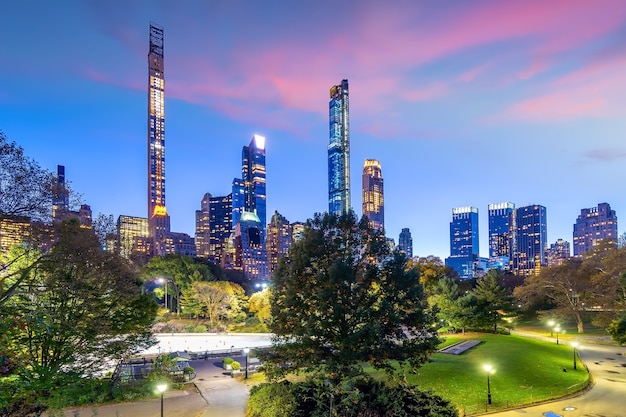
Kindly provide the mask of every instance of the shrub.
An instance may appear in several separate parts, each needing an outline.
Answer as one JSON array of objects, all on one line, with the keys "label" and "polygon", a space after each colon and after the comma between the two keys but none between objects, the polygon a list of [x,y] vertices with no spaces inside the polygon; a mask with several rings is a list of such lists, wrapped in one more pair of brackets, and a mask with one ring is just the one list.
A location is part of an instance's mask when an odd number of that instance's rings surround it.
[{"label": "shrub", "polygon": [[230,357],[224,357],[222,361],[223,365],[225,365],[232,364],[234,361],[234,359]]},{"label": "shrub", "polygon": [[193,332],[198,333],[204,333],[208,331],[208,329],[206,325],[198,325],[193,328]]},{"label": "shrub", "polygon": [[234,360],[231,364],[231,368],[234,370],[239,370],[241,366],[239,362],[235,361]]},{"label": "shrub", "polygon": [[194,368],[193,368],[189,366],[188,366],[184,368],[183,371],[184,374],[193,374],[194,372]]}]

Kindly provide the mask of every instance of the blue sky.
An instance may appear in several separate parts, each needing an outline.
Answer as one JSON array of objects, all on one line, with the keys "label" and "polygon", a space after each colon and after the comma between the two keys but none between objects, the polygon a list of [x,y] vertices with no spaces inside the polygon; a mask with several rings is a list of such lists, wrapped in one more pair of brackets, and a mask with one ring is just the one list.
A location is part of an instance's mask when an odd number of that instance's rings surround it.
[{"label": "blue sky", "polygon": [[453,207],[479,207],[481,256],[487,256],[487,204],[510,201],[519,206],[538,203],[547,207],[549,244],[560,238],[572,241],[572,226],[581,209],[607,201],[620,217],[626,210],[624,191],[626,150],[626,2],[619,0],[576,1],[396,1],[391,5],[377,1],[121,1],[35,1],[0,2],[0,128],[45,168],[55,170],[58,163],[66,166],[66,176],[95,213],[146,216],[147,58],[149,21],[165,27],[166,145],[167,204],[173,230],[194,234],[194,214],[204,193],[228,195],[233,178],[240,176],[241,150],[256,132],[267,137],[268,218],[276,209],[291,221],[302,221],[327,208],[328,88],[346,78],[350,81],[352,199],[355,211],[361,214],[361,175],[364,159],[380,159],[385,183],[386,233],[397,241],[401,227],[411,228],[415,255],[449,255],[449,224]]}]

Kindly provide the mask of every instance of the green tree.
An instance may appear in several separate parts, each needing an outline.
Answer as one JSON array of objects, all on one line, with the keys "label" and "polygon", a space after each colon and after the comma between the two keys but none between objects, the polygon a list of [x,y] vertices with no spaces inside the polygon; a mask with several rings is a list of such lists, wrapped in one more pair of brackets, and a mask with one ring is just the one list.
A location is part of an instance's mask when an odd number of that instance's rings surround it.
[{"label": "green tree", "polygon": [[411,268],[417,268],[421,283],[428,292],[435,287],[441,280],[448,277],[453,279],[457,277],[458,275],[453,269],[445,265],[441,258],[432,255],[425,257],[414,258],[408,260],[408,266]]},{"label": "green tree", "polygon": [[201,314],[208,316],[210,327],[214,328],[220,319],[231,320],[237,320],[243,313],[242,308],[245,301],[245,295],[243,289],[237,284],[226,281],[214,281],[210,282],[196,282],[191,286],[189,298],[194,302],[195,307],[194,314],[198,315]]},{"label": "green tree", "polygon": [[269,288],[266,288],[262,290],[255,292],[249,297],[248,308],[250,313],[254,313],[261,323],[267,323],[271,318],[271,292]]},{"label": "green tree", "polygon": [[292,245],[287,256],[282,258],[272,278],[271,331],[275,334],[274,355],[269,361],[276,364],[290,362],[293,369],[306,368],[319,370],[330,375],[359,373],[362,363],[367,362],[376,367],[392,371],[391,360],[397,360],[414,370],[425,361],[436,348],[439,341],[435,333],[431,331],[434,319],[427,310],[424,296],[417,272],[413,269],[408,269],[405,254],[391,253],[383,233],[374,231],[364,217],[360,222],[351,211],[346,215],[318,214],[307,222],[302,239]]},{"label": "green tree", "polygon": [[439,326],[454,330],[461,329],[464,334],[466,328],[476,324],[476,318],[477,298],[471,293],[461,293],[457,283],[451,278],[444,277],[431,289],[431,294],[428,298],[429,303],[436,312],[437,317],[439,321]]},{"label": "green tree", "polygon": [[612,338],[617,344],[621,345],[626,344],[626,314],[622,313],[622,315],[612,321],[608,326],[607,331]]},{"label": "green tree", "polygon": [[493,327],[493,332],[496,333],[498,324],[507,313],[512,311],[513,303],[513,299],[509,291],[500,285],[498,281],[504,274],[502,270],[493,269],[488,271],[486,275],[478,281],[476,286],[472,292],[477,301],[476,310],[478,314],[485,322]]},{"label": "green tree", "polygon": [[59,386],[75,381],[85,375],[92,375],[110,366],[114,362],[129,354],[148,347],[154,343],[150,329],[156,314],[156,305],[150,297],[141,294],[141,282],[126,261],[114,254],[103,252],[93,231],[82,227],[77,220],[55,225],[55,244],[37,262],[35,268],[28,269],[30,277],[22,283],[4,305],[0,306],[0,317],[3,322],[13,322],[5,336],[0,339],[0,351],[7,352],[19,365],[18,373],[29,388],[44,395]]}]

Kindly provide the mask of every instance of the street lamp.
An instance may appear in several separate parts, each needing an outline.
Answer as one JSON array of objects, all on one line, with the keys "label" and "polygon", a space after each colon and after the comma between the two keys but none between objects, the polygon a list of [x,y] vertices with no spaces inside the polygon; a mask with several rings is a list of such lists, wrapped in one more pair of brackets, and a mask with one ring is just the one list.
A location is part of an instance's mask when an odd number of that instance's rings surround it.
[{"label": "street lamp", "polygon": [[579,343],[574,341],[571,344],[573,348],[573,356],[574,364],[573,369],[576,370],[577,368],[576,354],[576,350],[579,345]]},{"label": "street lamp", "polygon": [[556,333],[556,343],[558,346],[559,342],[559,333],[561,330],[561,329],[558,325],[554,328],[554,332]]},{"label": "street lamp", "polygon": [[554,320],[550,320],[549,322],[548,320],[548,325],[550,328],[550,337],[553,337],[553,329],[555,325],[556,324]]},{"label": "street lamp", "polygon": [[166,391],[167,387],[167,385],[165,384],[160,384],[158,385],[157,386],[157,390],[160,394],[161,396],[161,417],[165,416],[164,415],[164,392]]},{"label": "street lamp", "polygon": [[487,394],[488,404],[492,404],[491,392],[490,387],[490,375],[494,373],[495,369],[490,365],[486,363],[483,367],[487,374],[487,387],[488,389]]},{"label": "street lamp", "polygon": [[[168,309],[168,300],[167,302],[168,294],[168,289],[169,283],[171,283],[177,293],[176,298],[176,308],[177,314],[180,314],[180,291],[173,279],[167,278],[159,278],[158,281],[159,283],[164,284],[165,290],[165,308]],[[170,306],[171,308],[171,304],[170,302]]]},{"label": "street lamp", "polygon": [[250,349],[246,347],[243,351],[244,351],[245,355],[245,379],[248,379],[248,354],[250,350]]}]

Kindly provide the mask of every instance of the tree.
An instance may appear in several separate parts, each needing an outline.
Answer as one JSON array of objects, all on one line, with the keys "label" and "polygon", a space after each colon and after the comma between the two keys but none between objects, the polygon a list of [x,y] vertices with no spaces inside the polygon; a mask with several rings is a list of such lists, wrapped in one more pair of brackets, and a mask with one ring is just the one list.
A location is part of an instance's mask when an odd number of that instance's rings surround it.
[{"label": "tree", "polygon": [[449,329],[461,329],[465,334],[466,327],[476,325],[476,318],[477,298],[471,293],[460,293],[458,284],[451,278],[444,277],[434,286],[428,299],[429,303],[436,312],[437,317],[439,320],[439,326],[445,327]]},{"label": "tree", "polygon": [[114,219],[113,215],[107,215],[102,213],[98,213],[92,222],[93,228],[100,243],[103,248],[107,248],[107,241],[115,237],[117,233],[117,228]]},{"label": "tree", "polygon": [[320,370],[329,375],[346,375],[359,371],[362,362],[391,371],[391,360],[397,360],[414,370],[427,360],[438,344],[437,334],[431,331],[434,319],[427,310],[423,290],[416,270],[407,268],[407,260],[404,254],[390,251],[383,233],[374,231],[365,217],[358,222],[354,212],[339,216],[328,214],[316,214],[312,220],[308,220],[301,240],[293,244],[287,256],[282,258],[272,278],[271,331],[275,334],[274,355],[269,361],[275,364],[289,362],[293,369],[306,368]]},{"label": "tree", "polygon": [[29,386],[44,393],[59,385],[69,383],[85,375],[93,375],[123,357],[151,346],[154,342],[150,329],[156,314],[156,305],[150,297],[141,293],[141,282],[126,261],[114,254],[102,251],[92,230],[81,227],[78,221],[74,220],[55,225],[56,241],[50,250],[37,261],[36,266],[27,270],[30,275],[17,289],[14,294],[0,309],[0,317],[3,322],[13,322],[4,338],[0,338],[0,351],[7,352],[20,366],[19,375]]},{"label": "tree", "polygon": [[265,288],[252,294],[249,298],[248,307],[250,313],[254,313],[261,323],[267,323],[271,318],[271,293],[269,288]]},{"label": "tree", "polygon": [[488,271],[486,275],[478,281],[476,286],[472,292],[477,301],[476,310],[479,316],[487,323],[493,326],[493,332],[496,333],[498,324],[501,320],[503,315],[512,310],[513,300],[510,293],[505,288],[500,285],[498,281],[504,274],[502,270],[493,269]]},{"label": "tree", "polygon": [[194,314],[205,314],[209,319],[209,323],[211,328],[215,327],[220,319],[236,320],[242,313],[242,303],[244,300],[244,292],[240,285],[224,281],[201,282],[199,281],[192,284],[189,297],[193,302],[195,306]]},{"label": "tree", "polygon": [[436,286],[439,281],[447,277],[452,278],[457,278],[458,274],[451,268],[445,265],[441,258],[432,255],[425,257],[413,258],[408,261],[409,267],[417,268],[419,272],[420,282],[428,292],[429,291]]}]

